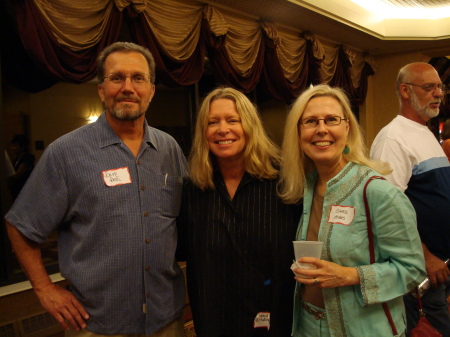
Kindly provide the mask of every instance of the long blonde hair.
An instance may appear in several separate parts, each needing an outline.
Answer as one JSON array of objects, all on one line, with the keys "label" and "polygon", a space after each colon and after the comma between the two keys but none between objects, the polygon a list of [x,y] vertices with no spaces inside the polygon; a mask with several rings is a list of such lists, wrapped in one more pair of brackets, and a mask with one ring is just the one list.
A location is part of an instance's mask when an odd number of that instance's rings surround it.
[{"label": "long blonde hair", "polygon": [[217,99],[228,99],[234,102],[241,119],[241,123],[245,134],[246,144],[244,152],[244,160],[245,170],[252,175],[260,179],[272,179],[277,177],[280,160],[280,153],[279,149],[266,133],[256,108],[244,94],[234,89],[227,87],[222,87],[214,90],[207,95],[203,101],[198,113],[197,118],[193,143],[189,157],[189,163],[191,179],[196,186],[203,190],[208,189],[214,189],[213,176],[213,161],[214,155],[210,152],[208,143],[205,134],[208,122],[210,104]]},{"label": "long blonde hair", "polygon": [[280,175],[280,180],[278,188],[280,197],[288,204],[298,203],[303,198],[306,179],[306,175],[310,172],[315,169],[315,164],[310,158],[306,156],[300,146],[299,140],[300,134],[299,122],[309,101],[314,98],[326,96],[334,98],[341,104],[344,115],[349,125],[349,131],[347,141],[347,145],[350,149],[349,154],[343,154],[346,161],[350,161],[367,166],[375,170],[381,174],[386,174],[390,172],[390,168],[387,164],[376,161],[371,161],[367,154],[368,152],[362,137],[362,131],[354,115],[351,110],[349,101],[343,90],[339,88],[333,88],[325,84],[321,84],[310,88],[305,91],[297,98],[293,104],[286,120],[282,150],[282,157]]}]

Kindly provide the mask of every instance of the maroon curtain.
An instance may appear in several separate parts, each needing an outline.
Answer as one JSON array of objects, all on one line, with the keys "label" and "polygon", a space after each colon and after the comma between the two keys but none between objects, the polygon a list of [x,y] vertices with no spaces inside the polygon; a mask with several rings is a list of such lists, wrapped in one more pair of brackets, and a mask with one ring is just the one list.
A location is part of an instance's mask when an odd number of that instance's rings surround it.
[{"label": "maroon curtain", "polygon": [[5,1],[0,1],[0,32],[1,30],[0,38],[2,77],[8,81],[11,85],[20,89],[26,92],[35,93],[46,89],[50,87],[58,81],[57,79],[46,71],[40,71],[34,65],[32,59],[25,50],[18,33],[17,26],[17,22],[15,19],[15,12],[13,6]]},{"label": "maroon curtain", "polygon": [[312,45],[312,41],[307,41],[306,50],[302,71],[298,79],[292,82],[285,78],[280,63],[277,52],[277,46],[271,38],[265,36],[266,53],[265,54],[264,70],[262,75],[261,86],[263,92],[277,100],[289,102],[299,96],[309,84],[317,84],[322,82],[319,69],[321,61],[315,58],[313,54]]},{"label": "maroon curtain", "polygon": [[343,47],[341,46],[338,52],[338,60],[335,72],[332,78],[328,84],[334,87],[339,87],[345,90],[350,99],[353,100],[355,96],[355,91],[353,86],[349,69],[350,69],[351,65],[350,61],[348,59]]},{"label": "maroon curtain", "polygon": [[35,66],[40,72],[48,74],[50,78],[75,83],[82,83],[93,79],[96,75],[96,59],[99,53],[103,48],[117,40],[122,20],[122,14],[114,7],[108,22],[106,31],[109,33],[102,37],[99,43],[94,47],[86,49],[80,52],[74,52],[63,46],[58,42],[40,13],[33,1],[21,0],[17,0],[16,5],[17,25],[20,38],[25,49]]},{"label": "maroon curtain", "polygon": [[[59,81],[82,83],[93,79],[96,75],[96,59],[100,51],[108,45],[118,40],[122,21],[129,25],[132,40],[148,48],[153,53],[157,67],[157,80],[168,86],[190,85],[199,81],[203,76],[205,57],[209,57],[212,70],[217,84],[227,85],[248,94],[258,86],[265,96],[284,101],[290,101],[297,97],[308,85],[321,83],[320,68],[321,61],[314,57],[312,41],[307,40],[306,53],[300,77],[291,82],[284,77],[278,57],[276,43],[264,34],[256,60],[248,76],[244,77],[234,70],[225,48],[225,36],[216,36],[212,34],[208,22],[203,18],[200,38],[194,52],[190,58],[184,61],[175,60],[165,53],[145,19],[144,14],[135,12],[130,5],[122,13],[114,6],[111,16],[108,20],[106,33],[96,46],[79,52],[74,52],[63,46],[57,41],[33,1],[18,0],[9,2],[15,12],[16,18],[7,11],[2,11],[2,27],[6,33],[1,37],[2,49],[2,61],[4,73],[13,84],[27,92],[37,92],[45,89]],[[329,85],[345,88],[353,104],[361,104],[364,100],[367,90],[367,78],[374,73],[370,65],[366,64],[361,75],[361,85],[357,88],[353,87],[349,70],[351,65],[342,47],[340,49],[337,69]]]},{"label": "maroon curtain", "polygon": [[245,93],[248,93],[255,89],[261,76],[263,70],[264,64],[265,44],[263,38],[261,41],[259,51],[254,64],[248,77],[244,77],[238,73],[236,73],[229,59],[225,46],[225,42],[226,36],[215,36],[211,33],[209,25],[205,20],[203,20],[202,31],[202,39],[206,46],[208,55],[214,75],[218,84],[225,84],[230,86]]},{"label": "maroon curtain", "polygon": [[374,74],[372,67],[367,63],[364,64],[363,70],[361,74],[360,84],[358,88],[354,88],[351,76],[350,71],[351,64],[345,52],[343,47],[341,45],[339,52],[337,67],[333,77],[329,83],[330,86],[335,86],[343,88],[347,94],[353,106],[357,106],[363,104],[366,96],[367,91],[367,87],[368,77]]},{"label": "maroon curtain", "polygon": [[156,65],[156,75],[157,79],[166,85],[170,86],[189,85],[193,84],[199,81],[203,73],[204,62],[206,54],[206,48],[200,40],[194,52],[189,59],[183,62],[176,60],[165,54],[161,45],[150,28],[147,24],[144,14],[141,13],[130,19],[132,20],[130,25],[132,36],[138,44],[145,46],[150,50],[154,57]]},{"label": "maroon curtain", "polygon": [[364,65],[361,75],[360,82],[360,84],[356,91],[357,97],[357,104],[362,105],[364,102],[366,97],[368,86],[368,77],[374,75],[375,73],[373,69],[370,64],[366,62]]}]

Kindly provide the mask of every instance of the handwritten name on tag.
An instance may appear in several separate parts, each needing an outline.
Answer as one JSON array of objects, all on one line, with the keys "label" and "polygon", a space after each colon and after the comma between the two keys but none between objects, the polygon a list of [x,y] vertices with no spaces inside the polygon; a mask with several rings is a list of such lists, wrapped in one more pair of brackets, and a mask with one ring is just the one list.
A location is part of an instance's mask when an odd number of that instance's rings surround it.
[{"label": "handwritten name on tag", "polygon": [[259,312],[256,316],[254,320],[254,328],[267,328],[267,330],[270,330],[270,312]]},{"label": "handwritten name on tag", "polygon": [[128,184],[132,182],[128,167],[125,167],[121,168],[102,171],[103,178],[104,182],[107,186],[115,186],[119,185]]},{"label": "handwritten name on tag", "polygon": [[353,220],[355,215],[355,208],[350,206],[332,205],[328,221],[329,223],[333,223],[345,225],[350,225]]}]

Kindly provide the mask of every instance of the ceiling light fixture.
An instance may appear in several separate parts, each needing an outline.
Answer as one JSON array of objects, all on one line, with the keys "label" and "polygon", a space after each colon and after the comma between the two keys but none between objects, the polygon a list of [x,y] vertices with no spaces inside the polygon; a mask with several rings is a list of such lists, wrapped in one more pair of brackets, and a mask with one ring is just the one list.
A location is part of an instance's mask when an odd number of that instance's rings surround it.
[{"label": "ceiling light fixture", "polygon": [[401,2],[393,2],[381,0],[351,0],[351,1],[376,15],[385,19],[438,19],[450,17],[450,5],[441,5],[429,6],[413,4],[407,1]]}]

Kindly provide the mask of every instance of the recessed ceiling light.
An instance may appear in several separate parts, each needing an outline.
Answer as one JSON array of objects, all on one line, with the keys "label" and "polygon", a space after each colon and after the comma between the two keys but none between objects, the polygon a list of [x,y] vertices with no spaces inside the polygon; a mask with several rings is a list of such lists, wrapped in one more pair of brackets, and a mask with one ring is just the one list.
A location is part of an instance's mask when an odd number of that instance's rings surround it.
[{"label": "recessed ceiling light", "polygon": [[449,1],[434,1],[424,2],[424,4],[418,4],[414,1],[403,0],[403,1],[395,0],[397,1],[383,0],[351,0],[351,1],[378,16],[384,19],[438,19],[450,17],[450,6]]}]

